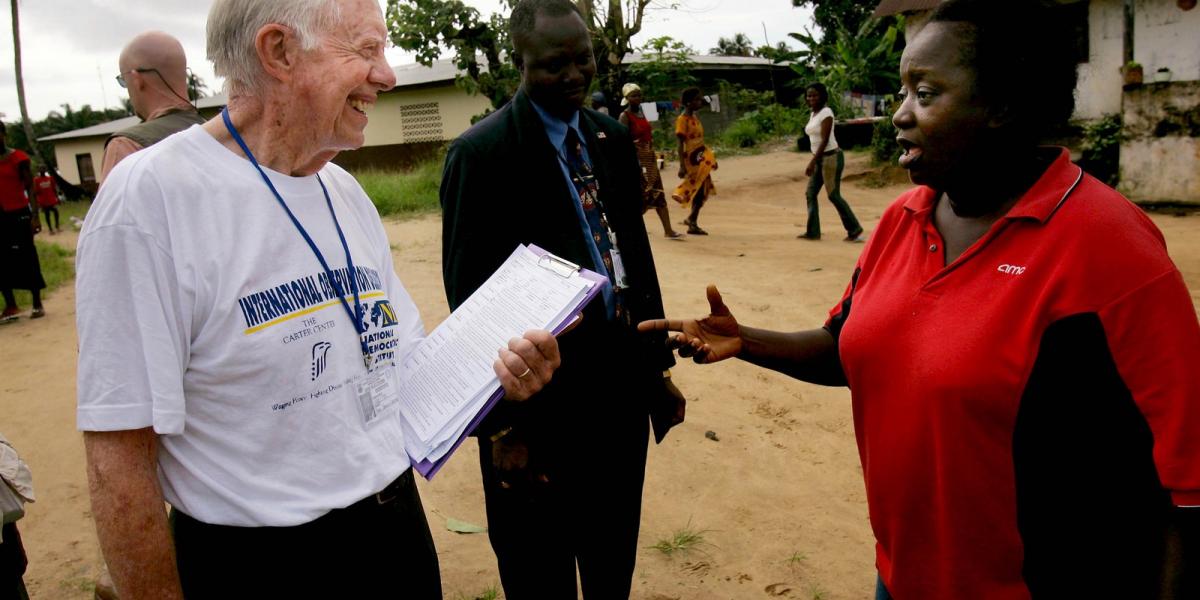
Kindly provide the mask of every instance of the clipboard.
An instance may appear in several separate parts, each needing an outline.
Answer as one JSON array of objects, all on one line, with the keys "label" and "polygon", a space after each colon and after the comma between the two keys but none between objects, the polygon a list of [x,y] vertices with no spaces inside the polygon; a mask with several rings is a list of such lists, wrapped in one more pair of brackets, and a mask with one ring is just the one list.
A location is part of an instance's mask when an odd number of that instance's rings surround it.
[{"label": "clipboard", "polygon": [[[548,331],[557,336],[579,317],[588,304],[600,293],[602,286],[610,284],[609,278],[561,258],[533,244],[526,244],[525,247],[538,257],[538,265],[564,278],[579,277],[594,283],[580,300],[566,315],[560,322],[554,324]],[[412,462],[412,468],[428,480],[434,477],[457,450],[464,440],[472,434],[496,405],[504,396],[504,389],[498,386],[447,452],[437,460],[431,461],[426,459]]]}]

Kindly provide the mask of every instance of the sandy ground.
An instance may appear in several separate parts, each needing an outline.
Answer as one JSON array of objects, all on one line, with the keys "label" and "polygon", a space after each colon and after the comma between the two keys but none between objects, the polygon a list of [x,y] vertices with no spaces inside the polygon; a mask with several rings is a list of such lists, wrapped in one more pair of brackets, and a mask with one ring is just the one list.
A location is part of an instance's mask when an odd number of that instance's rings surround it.
[{"label": "sandy ground", "polygon": [[[737,362],[713,366],[679,365],[675,381],[690,399],[687,420],[649,454],[639,556],[632,598],[651,600],[781,597],[830,600],[869,598],[874,587],[873,546],[851,420],[848,391],[807,385]],[[720,194],[705,210],[700,222],[712,235],[679,242],[664,240],[653,212],[646,216],[669,315],[694,317],[705,313],[704,286],[718,282],[728,304],[745,324],[794,330],[819,325],[842,292],[861,245],[844,243],[835,212],[827,202],[821,206],[825,242],[795,240],[804,219],[802,159],[794,153],[777,152],[722,160],[716,179]],[[89,511],[81,438],[74,426],[75,327],[73,287],[65,286],[48,297],[48,318],[0,327],[0,428],[31,465],[39,498],[20,525],[31,562],[26,578],[33,599],[88,598],[102,561]],[[439,552],[446,598],[473,598],[500,584],[486,535],[459,535],[444,529],[447,518],[485,523],[474,445],[470,441],[433,482],[422,482],[421,491]],[[447,315],[440,275],[440,220],[436,216],[386,223],[400,275],[431,328]],[[1200,284],[1200,216],[1153,215],[1197,301]],[[869,232],[886,206],[906,185],[865,188],[852,175],[865,169],[865,158],[853,154],[843,191]],[[670,556],[649,547],[685,527],[703,533],[702,545]],[[74,233],[48,239],[73,247]],[[714,431],[719,441],[706,439],[705,432]],[[587,522],[563,525],[587,529]]]}]

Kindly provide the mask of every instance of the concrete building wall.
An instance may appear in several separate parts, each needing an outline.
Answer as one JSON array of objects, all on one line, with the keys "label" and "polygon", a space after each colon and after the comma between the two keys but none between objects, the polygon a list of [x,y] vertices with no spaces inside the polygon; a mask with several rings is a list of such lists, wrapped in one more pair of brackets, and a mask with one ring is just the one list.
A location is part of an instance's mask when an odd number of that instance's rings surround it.
[{"label": "concrete building wall", "polygon": [[1120,113],[1123,78],[1121,70],[1123,63],[1124,14],[1122,0],[1090,0],[1088,12],[1089,34],[1088,47],[1089,53],[1088,62],[1079,64],[1074,118],[1089,120],[1101,118],[1106,114]]},{"label": "concrete building wall", "polygon": [[[1143,65],[1145,80],[1151,82],[1157,69],[1163,67],[1171,69],[1173,81],[1200,79],[1200,9],[1184,11],[1177,6],[1175,0],[1140,0],[1135,3],[1134,22],[1134,59]],[[1077,85],[1075,118],[1089,120],[1121,112],[1124,54],[1124,9],[1122,0],[1090,0],[1088,10],[1089,36],[1089,62],[1079,64],[1079,80]],[[907,16],[906,39],[911,39],[927,21],[930,13],[924,11]]]},{"label": "concrete building wall", "polygon": [[492,105],[484,96],[471,96],[450,82],[441,86],[399,90],[382,95],[369,114],[369,122],[365,135],[365,146],[374,146],[441,141],[453,139],[470,127],[470,118],[481,113]]},{"label": "concrete building wall", "polygon": [[1125,140],[1120,145],[1120,190],[1136,202],[1180,202],[1200,204],[1200,81],[1193,80],[1143,85],[1126,93],[1123,114]]},{"label": "concrete building wall", "polygon": [[58,141],[54,143],[56,160],[60,175],[69,182],[75,185],[84,185],[79,172],[77,156],[82,154],[91,156],[92,163],[95,177],[98,179],[103,157],[104,143],[108,136],[97,136],[92,137]]},{"label": "concrete building wall", "polygon": [[[469,127],[471,118],[490,107],[490,102],[482,96],[471,96],[450,82],[441,85],[395,91],[384,94],[370,111],[363,150],[346,154],[338,163],[399,168],[410,166],[412,162],[434,156],[442,142],[455,138]],[[97,178],[102,163],[104,143],[108,135],[54,141],[60,174],[72,184],[82,185],[76,158],[77,154],[90,154]],[[219,113],[219,106],[203,111],[210,118]]]},{"label": "concrete building wall", "polygon": [[1189,81],[1200,80],[1200,7],[1185,12],[1177,6],[1175,0],[1142,0],[1135,3],[1134,59],[1143,65],[1146,81],[1153,81],[1154,74],[1161,66],[1172,70],[1172,81]]}]

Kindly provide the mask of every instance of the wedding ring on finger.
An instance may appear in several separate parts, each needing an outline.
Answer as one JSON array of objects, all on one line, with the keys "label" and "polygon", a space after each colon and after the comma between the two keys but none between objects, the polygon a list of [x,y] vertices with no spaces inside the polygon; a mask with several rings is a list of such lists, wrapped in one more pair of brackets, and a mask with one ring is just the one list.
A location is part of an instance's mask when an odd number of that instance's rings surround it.
[{"label": "wedding ring on finger", "polygon": [[522,379],[526,377],[530,374],[532,369],[528,367],[527,368],[522,374],[518,375],[517,376],[518,379]]}]

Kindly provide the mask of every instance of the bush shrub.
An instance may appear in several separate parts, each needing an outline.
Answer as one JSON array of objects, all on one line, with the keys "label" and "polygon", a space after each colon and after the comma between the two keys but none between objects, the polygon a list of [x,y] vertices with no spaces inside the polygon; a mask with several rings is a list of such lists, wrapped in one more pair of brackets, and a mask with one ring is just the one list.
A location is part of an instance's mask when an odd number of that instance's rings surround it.
[{"label": "bush shrub", "polygon": [[891,115],[895,113],[898,103],[895,99],[889,103],[885,118],[875,123],[870,146],[872,160],[875,165],[896,164],[902,150],[895,140],[898,132],[892,122]]},{"label": "bush shrub", "polygon": [[807,111],[783,106],[778,104],[771,104],[743,115],[723,132],[719,139],[723,145],[741,148],[752,147],[768,139],[795,135],[801,133],[807,121]]},{"label": "bush shrub", "polygon": [[1109,114],[1085,126],[1083,133],[1081,167],[1091,175],[1111,186],[1115,186],[1119,179],[1119,147],[1122,140],[1122,117],[1118,114]]},{"label": "bush shrub", "polygon": [[410,171],[392,171],[371,169],[354,172],[354,176],[363,188],[382,216],[393,215],[414,215],[438,211],[440,207],[438,194],[444,157],[421,163]]}]

